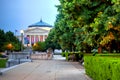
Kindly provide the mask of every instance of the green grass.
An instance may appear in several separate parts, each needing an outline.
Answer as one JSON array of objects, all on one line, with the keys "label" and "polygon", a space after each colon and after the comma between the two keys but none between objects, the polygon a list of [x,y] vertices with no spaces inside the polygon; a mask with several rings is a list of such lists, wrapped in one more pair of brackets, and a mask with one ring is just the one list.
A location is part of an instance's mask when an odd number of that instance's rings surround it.
[{"label": "green grass", "polygon": [[6,66],[7,59],[2,59],[1,57],[0,62],[0,68],[5,68]]}]

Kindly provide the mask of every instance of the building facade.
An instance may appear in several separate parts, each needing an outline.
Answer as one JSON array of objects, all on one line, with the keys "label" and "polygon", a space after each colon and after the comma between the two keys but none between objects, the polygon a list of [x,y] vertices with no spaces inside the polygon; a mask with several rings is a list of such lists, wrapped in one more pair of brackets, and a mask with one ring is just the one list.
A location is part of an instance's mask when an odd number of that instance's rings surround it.
[{"label": "building facade", "polygon": [[23,35],[24,37],[22,43],[23,41],[24,46],[30,46],[35,45],[33,44],[39,41],[43,42],[43,40],[44,42],[47,37],[49,33],[50,29],[52,29],[52,26],[46,23],[41,20],[40,21],[34,24],[28,26],[28,29],[24,30],[23,31]]}]

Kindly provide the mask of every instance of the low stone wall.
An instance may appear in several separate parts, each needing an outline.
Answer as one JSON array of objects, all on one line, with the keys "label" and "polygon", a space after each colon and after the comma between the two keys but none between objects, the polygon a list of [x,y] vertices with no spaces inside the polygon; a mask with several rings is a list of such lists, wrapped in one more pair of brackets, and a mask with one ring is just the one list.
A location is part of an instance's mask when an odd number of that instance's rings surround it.
[{"label": "low stone wall", "polygon": [[42,53],[38,53],[36,54],[32,54],[31,57],[32,60],[45,60],[52,59],[53,54]]}]

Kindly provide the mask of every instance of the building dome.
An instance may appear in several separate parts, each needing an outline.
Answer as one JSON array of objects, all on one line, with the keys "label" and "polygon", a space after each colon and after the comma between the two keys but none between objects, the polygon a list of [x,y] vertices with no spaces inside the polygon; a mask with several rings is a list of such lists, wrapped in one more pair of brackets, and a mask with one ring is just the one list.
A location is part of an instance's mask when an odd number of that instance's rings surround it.
[{"label": "building dome", "polygon": [[30,27],[53,27],[47,23],[42,21],[42,18],[40,21],[34,24],[27,26]]}]

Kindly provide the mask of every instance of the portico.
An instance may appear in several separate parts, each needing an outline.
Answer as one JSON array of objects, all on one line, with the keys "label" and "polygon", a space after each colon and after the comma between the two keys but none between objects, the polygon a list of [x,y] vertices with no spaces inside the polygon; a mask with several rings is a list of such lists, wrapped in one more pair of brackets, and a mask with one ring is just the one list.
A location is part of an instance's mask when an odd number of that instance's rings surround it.
[{"label": "portico", "polygon": [[23,43],[24,41],[24,46],[29,46],[27,45],[31,46],[35,43],[39,41],[43,42],[43,40],[44,42],[47,37],[49,33],[50,29],[52,29],[52,26],[46,23],[41,20],[39,20],[41,21],[32,25],[28,26],[28,29],[26,30],[24,30],[24,39]]}]

